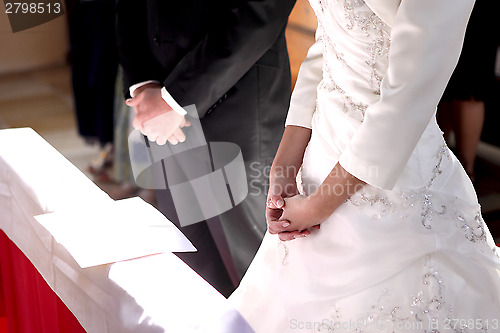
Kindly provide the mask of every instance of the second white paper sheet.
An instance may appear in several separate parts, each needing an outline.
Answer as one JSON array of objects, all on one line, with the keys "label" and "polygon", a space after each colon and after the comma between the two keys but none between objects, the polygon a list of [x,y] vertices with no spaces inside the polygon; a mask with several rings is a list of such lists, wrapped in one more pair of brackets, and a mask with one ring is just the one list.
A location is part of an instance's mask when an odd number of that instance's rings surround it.
[{"label": "second white paper sheet", "polygon": [[76,208],[66,211],[61,211],[35,216],[38,222],[50,232],[57,242],[64,246],[82,268],[137,258],[149,255],[167,252],[189,252],[197,251],[187,238],[160,212],[140,198],[136,197],[128,199],[120,200],[97,206]]}]

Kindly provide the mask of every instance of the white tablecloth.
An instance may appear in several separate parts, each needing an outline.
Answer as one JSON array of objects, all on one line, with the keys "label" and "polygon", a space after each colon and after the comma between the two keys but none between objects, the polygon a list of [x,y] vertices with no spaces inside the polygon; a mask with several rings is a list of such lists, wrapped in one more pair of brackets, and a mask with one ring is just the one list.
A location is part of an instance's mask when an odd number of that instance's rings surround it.
[{"label": "white tablecloth", "polygon": [[167,253],[112,264],[81,269],[65,248],[56,242],[49,232],[35,220],[34,216],[74,206],[84,206],[90,209],[98,202],[113,200],[30,128],[0,130],[0,227],[28,258],[50,286],[74,314],[86,331],[99,333],[116,332],[253,332],[242,317],[229,307],[225,298],[173,254]]}]

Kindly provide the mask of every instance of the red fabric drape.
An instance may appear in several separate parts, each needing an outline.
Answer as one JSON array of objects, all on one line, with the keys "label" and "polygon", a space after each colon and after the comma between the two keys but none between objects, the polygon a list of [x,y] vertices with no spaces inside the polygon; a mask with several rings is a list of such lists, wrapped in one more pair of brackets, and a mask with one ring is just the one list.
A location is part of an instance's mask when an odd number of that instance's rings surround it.
[{"label": "red fabric drape", "polygon": [[0,333],[4,333],[2,326],[8,326],[8,333],[81,333],[86,332],[73,315],[59,298],[52,290],[31,263],[10,239],[0,229]]},{"label": "red fabric drape", "polygon": [[8,333],[7,321],[6,318],[2,317],[0,317],[0,333]]}]

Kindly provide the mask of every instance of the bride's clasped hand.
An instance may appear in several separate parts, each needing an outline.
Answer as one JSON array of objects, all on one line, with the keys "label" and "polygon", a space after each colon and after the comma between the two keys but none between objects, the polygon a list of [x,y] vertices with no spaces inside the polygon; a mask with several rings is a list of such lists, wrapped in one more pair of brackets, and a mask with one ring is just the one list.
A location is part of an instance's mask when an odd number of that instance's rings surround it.
[{"label": "bride's clasped hand", "polygon": [[292,240],[300,237],[304,237],[310,235],[312,229],[320,229],[320,223],[324,221],[328,216],[323,216],[320,209],[315,209],[314,204],[310,197],[299,194],[288,198],[284,198],[284,205],[280,208],[275,208],[271,209],[272,219],[268,219],[268,229],[271,234],[278,234],[280,239],[284,241]]}]

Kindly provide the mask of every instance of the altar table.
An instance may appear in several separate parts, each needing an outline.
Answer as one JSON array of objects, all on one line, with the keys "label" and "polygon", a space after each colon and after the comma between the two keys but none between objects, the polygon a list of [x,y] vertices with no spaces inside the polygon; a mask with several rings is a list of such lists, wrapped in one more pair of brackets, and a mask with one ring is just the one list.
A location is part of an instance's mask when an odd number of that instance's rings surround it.
[{"label": "altar table", "polygon": [[92,207],[111,198],[30,128],[0,130],[0,330],[7,325],[10,332],[32,333],[37,332],[63,333],[92,332],[100,333],[155,332],[253,332],[239,313],[230,307],[224,297],[172,253],[166,253],[82,269],[63,246],[55,241],[51,234],[36,221],[34,216],[72,207]]}]

